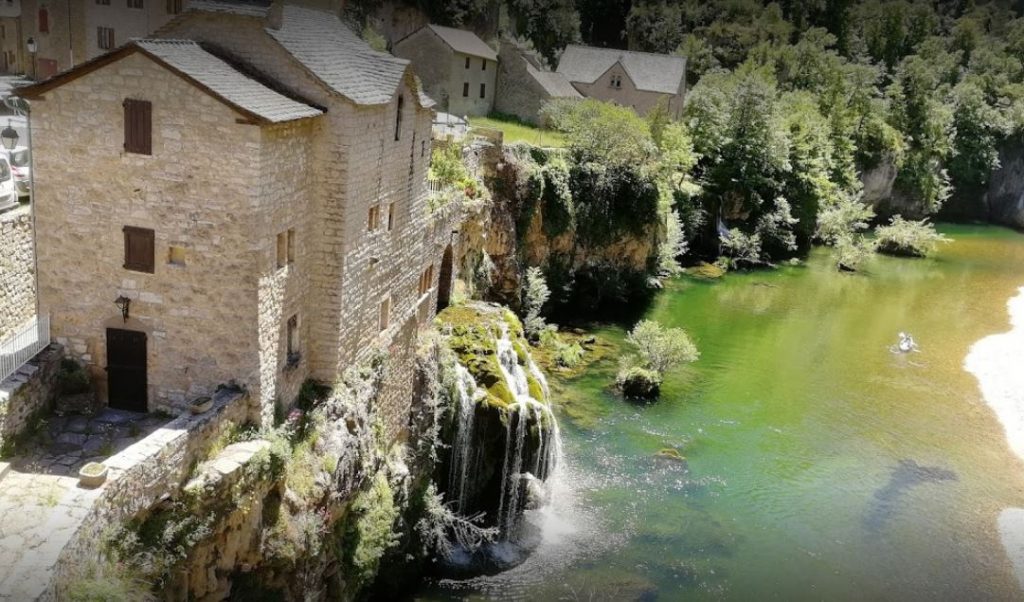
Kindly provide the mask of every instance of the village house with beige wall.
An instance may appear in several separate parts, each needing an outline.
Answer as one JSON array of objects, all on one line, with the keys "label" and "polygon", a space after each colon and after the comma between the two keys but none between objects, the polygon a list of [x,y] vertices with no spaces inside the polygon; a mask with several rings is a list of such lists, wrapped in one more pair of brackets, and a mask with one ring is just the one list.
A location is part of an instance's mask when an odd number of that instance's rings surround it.
[{"label": "village house with beige wall", "polygon": [[435,25],[427,25],[395,43],[393,49],[394,55],[410,60],[416,72],[424,83],[426,93],[437,101],[442,110],[457,116],[485,116],[493,110],[496,87],[498,56],[496,52],[472,32]]},{"label": "village house with beige wall", "polygon": [[644,115],[662,103],[673,118],[681,118],[686,90],[686,57],[574,45],[568,45],[560,58],[556,73],[562,74],[583,96],[634,108],[640,115]]},{"label": "village house with beige wall", "polygon": [[307,377],[333,383],[343,371],[384,348],[397,384],[383,395],[392,436],[402,430],[411,396],[413,356],[417,326],[433,317],[442,258],[451,258],[449,225],[437,223],[426,206],[426,172],[430,156],[431,101],[422,92],[407,62],[372,50],[331,13],[278,3],[265,8],[239,3],[194,3],[149,40],[136,42],[20,92],[33,103],[40,313],[50,315],[53,336],[90,369],[102,399],[133,410],[176,409],[232,380],[251,391],[253,420],[264,423],[293,400]]}]

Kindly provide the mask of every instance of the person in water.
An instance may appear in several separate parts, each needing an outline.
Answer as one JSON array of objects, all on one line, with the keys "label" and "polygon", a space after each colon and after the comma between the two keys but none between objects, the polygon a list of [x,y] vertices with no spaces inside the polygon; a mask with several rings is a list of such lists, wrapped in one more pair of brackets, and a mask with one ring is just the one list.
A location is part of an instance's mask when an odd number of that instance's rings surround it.
[{"label": "person in water", "polygon": [[897,350],[903,353],[906,353],[917,350],[917,346],[911,334],[903,332],[899,332],[899,341],[897,345]]}]

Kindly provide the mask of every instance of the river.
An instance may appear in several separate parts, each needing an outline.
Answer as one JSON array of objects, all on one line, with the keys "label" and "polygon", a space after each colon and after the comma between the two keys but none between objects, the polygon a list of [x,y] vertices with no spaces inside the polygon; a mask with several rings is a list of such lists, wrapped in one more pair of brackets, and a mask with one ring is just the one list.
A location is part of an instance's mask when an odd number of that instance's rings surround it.
[{"label": "river", "polygon": [[[647,316],[688,331],[703,354],[697,362],[668,374],[660,402],[645,406],[626,403],[609,391],[617,360],[601,361],[576,380],[550,378],[562,425],[566,457],[554,506],[536,519],[544,525],[545,541],[525,565],[496,576],[430,585],[419,592],[419,599],[639,600],[764,599],[1010,600],[1024,598],[999,532],[999,516],[1005,509],[1024,507],[1024,464],[1011,450],[1002,424],[963,363],[974,343],[1011,328],[1006,303],[1024,283],[1024,235],[991,227],[943,226],[953,241],[928,260],[876,257],[860,275],[833,271],[826,250],[815,250],[805,264],[768,272],[736,273],[714,283],[682,277],[667,284]],[[913,333],[921,352],[901,356],[888,351],[900,331]],[[622,328],[605,326],[593,330],[625,350]],[[675,447],[687,458],[685,463],[654,457],[661,448]]]}]

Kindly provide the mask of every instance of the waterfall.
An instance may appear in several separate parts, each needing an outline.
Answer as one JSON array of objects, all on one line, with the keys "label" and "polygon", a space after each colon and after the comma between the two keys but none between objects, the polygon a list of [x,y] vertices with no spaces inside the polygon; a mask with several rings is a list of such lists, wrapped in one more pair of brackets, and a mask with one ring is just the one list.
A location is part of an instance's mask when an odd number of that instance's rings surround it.
[{"label": "waterfall", "polygon": [[474,421],[476,383],[468,370],[461,365],[457,365],[457,387],[459,399],[458,415],[455,436],[452,447],[452,457],[448,488],[449,494],[456,503],[459,510],[463,509],[466,504],[466,484],[467,474],[471,471],[470,462],[471,445]]},{"label": "waterfall", "polygon": [[[506,325],[502,324],[501,335],[495,342],[497,359],[504,381],[516,401],[503,410],[504,436],[503,455],[501,459],[500,492],[493,521],[505,542],[515,539],[523,509],[538,505],[537,501],[531,506],[526,499],[540,487],[549,498],[551,488],[547,483],[558,465],[562,449],[559,426],[548,404],[549,390],[547,380],[527,353],[520,359]],[[476,406],[484,395],[466,367],[458,365],[457,393],[459,397],[448,479],[448,499],[455,502],[457,510],[465,513],[472,504],[468,494],[471,479],[482,477],[478,473],[482,450],[474,449],[477,424]],[[535,399],[530,392],[530,378],[539,384],[543,399]],[[530,426],[535,426],[538,436],[533,440]]]}]

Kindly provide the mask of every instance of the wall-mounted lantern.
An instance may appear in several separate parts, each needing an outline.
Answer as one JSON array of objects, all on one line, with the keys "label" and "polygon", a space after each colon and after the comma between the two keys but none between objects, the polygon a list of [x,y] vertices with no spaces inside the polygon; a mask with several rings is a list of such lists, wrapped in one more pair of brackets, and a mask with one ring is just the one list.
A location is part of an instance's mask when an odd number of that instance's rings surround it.
[{"label": "wall-mounted lantern", "polygon": [[13,150],[17,145],[19,138],[18,132],[11,126],[10,119],[7,126],[0,132],[0,141],[6,149]]},{"label": "wall-mounted lantern", "polygon": [[120,309],[124,322],[126,323],[129,317],[130,305],[131,300],[125,296],[121,295],[115,301],[115,305]]}]

